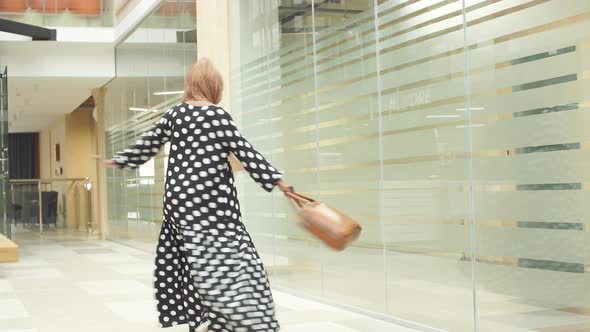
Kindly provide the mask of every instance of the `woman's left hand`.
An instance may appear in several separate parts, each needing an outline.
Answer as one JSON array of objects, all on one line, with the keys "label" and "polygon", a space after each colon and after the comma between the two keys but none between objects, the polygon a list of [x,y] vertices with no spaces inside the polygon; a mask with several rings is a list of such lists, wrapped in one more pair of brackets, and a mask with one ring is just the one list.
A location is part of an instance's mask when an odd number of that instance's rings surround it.
[{"label": "woman's left hand", "polygon": [[288,192],[292,192],[294,188],[286,184],[283,180],[279,180],[277,183],[277,184],[282,192],[284,193]]}]

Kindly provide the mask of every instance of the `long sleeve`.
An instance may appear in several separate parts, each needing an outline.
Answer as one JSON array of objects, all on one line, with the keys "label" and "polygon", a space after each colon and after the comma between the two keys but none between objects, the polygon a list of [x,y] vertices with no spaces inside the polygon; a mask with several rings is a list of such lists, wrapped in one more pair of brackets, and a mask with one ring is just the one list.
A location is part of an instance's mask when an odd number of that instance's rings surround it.
[{"label": "long sleeve", "polygon": [[201,108],[201,112],[206,112],[206,119],[202,126],[210,131],[210,136],[213,135],[216,139],[225,148],[228,153],[233,153],[239,160],[252,179],[268,192],[271,192],[283,175],[264,158],[253,146],[248,140],[243,137],[241,133],[237,128],[230,114],[220,108],[214,109]]},{"label": "long sleeve", "polygon": [[116,153],[113,159],[122,169],[136,169],[158,153],[163,145],[170,140],[172,134],[171,123],[172,110],[169,110],[163,115],[157,123],[148,130],[142,134],[141,138],[124,150]]}]

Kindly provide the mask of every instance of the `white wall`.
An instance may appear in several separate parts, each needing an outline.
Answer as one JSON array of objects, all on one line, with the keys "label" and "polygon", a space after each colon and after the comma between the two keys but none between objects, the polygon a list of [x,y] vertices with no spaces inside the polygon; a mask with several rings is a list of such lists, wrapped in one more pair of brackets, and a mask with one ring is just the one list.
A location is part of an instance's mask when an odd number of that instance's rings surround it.
[{"label": "white wall", "polygon": [[0,43],[0,62],[9,68],[9,78],[22,77],[97,77],[113,78],[115,73],[114,58],[114,50],[111,44],[99,43],[58,42],[40,41],[30,42],[12,41]]},{"label": "white wall", "polygon": [[40,178],[45,179],[52,177],[51,164],[51,157],[52,159],[51,150],[51,128],[45,128],[39,132],[39,158]]}]

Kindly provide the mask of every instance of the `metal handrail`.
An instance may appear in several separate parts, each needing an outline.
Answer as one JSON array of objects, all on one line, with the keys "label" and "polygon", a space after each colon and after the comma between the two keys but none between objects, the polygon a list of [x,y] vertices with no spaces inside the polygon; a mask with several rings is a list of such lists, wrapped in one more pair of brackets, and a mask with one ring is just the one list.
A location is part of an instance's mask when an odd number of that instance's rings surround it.
[{"label": "metal handrail", "polygon": [[46,179],[11,179],[10,182],[11,184],[32,183],[36,183],[41,182],[41,183],[62,182],[66,182],[73,181],[71,182],[80,181],[88,181],[90,180],[89,176],[84,178],[60,178],[50,179],[52,178]]}]

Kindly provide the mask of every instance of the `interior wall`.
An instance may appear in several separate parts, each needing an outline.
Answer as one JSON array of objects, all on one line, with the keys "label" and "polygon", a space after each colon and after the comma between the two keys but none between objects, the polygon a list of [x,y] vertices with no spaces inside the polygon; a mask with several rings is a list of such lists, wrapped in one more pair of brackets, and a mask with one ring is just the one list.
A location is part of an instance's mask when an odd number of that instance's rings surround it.
[{"label": "interior wall", "polygon": [[[88,178],[92,180],[97,178],[97,165],[96,160],[93,156],[96,150],[95,135],[95,123],[93,119],[91,110],[79,110],[66,115],[65,119],[66,149],[64,149],[65,155],[69,156],[67,170],[64,175],[70,178]],[[67,217],[67,222],[68,226],[77,227],[85,227],[90,220],[91,207],[88,203],[89,193],[83,186],[83,182],[78,181],[68,186],[67,191],[67,206],[73,207],[68,210]]]},{"label": "interior wall", "polygon": [[51,165],[51,128],[45,128],[39,132],[39,162],[40,178],[45,179],[50,178],[52,174]]},{"label": "interior wall", "polygon": [[66,130],[66,140],[67,144],[66,153],[69,157],[75,157],[75,159],[68,163],[67,176],[73,178],[91,177],[96,171],[96,160],[92,157],[95,147],[95,136],[94,138],[95,124],[92,115],[92,111],[88,110],[79,110],[71,113],[65,116]]},{"label": "interior wall", "polygon": [[[51,172],[50,177],[53,178],[61,178],[65,177],[66,169],[66,161],[67,157],[65,153],[66,149],[66,128],[65,117],[64,117],[52,125],[49,129],[49,136],[51,145],[49,149],[50,161],[49,163]],[[60,157],[60,161],[57,160],[57,152],[56,147],[59,143]],[[64,169],[62,173],[60,173],[60,168]]]}]

